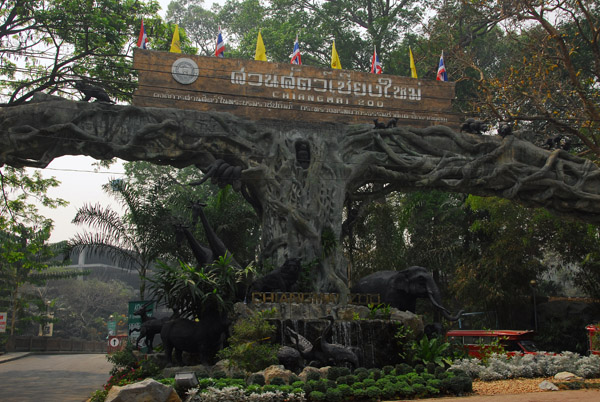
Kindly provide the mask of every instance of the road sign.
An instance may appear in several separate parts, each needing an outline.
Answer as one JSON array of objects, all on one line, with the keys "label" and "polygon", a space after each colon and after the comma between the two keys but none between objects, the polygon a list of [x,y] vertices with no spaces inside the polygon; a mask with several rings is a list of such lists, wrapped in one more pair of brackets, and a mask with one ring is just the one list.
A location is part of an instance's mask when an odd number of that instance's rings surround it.
[{"label": "road sign", "polygon": [[0,333],[2,333],[6,332],[7,318],[7,313],[5,312],[0,312]]},{"label": "road sign", "polygon": [[119,335],[115,336],[109,336],[108,341],[108,354],[113,353],[124,349],[127,343],[127,340],[128,336],[126,335]]}]

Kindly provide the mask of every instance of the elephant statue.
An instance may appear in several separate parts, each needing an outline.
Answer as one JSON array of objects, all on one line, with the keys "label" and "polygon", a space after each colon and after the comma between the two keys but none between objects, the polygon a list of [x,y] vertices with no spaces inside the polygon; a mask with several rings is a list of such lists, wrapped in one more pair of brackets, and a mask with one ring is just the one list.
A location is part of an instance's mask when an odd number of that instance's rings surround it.
[{"label": "elephant statue", "polygon": [[441,303],[441,294],[430,272],[425,268],[417,266],[413,266],[401,271],[379,271],[362,278],[351,289],[351,293],[380,294],[381,302],[389,305],[400,310],[415,312],[417,298],[428,298],[435,307],[440,310],[445,319],[452,321],[456,321],[462,315],[462,310],[453,316]]}]

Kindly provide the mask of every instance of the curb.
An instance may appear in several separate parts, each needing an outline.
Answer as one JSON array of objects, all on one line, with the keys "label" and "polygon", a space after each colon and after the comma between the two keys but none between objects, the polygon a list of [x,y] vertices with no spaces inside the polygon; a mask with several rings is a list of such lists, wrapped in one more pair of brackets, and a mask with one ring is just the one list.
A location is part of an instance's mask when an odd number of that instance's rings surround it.
[{"label": "curb", "polygon": [[28,356],[34,354],[31,352],[20,352],[16,353],[8,353],[0,355],[0,364],[20,359]]}]

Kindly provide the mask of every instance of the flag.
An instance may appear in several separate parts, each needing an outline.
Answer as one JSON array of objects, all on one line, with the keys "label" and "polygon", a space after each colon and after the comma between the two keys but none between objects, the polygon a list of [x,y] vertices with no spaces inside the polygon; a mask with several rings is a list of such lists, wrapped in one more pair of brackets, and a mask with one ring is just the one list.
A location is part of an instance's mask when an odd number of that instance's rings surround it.
[{"label": "flag", "polygon": [[372,59],[371,73],[378,74],[382,74],[382,66],[378,55],[377,54],[376,49],[374,46],[374,51]]},{"label": "flag", "polygon": [[414,78],[418,78],[417,72],[416,68],[412,51],[410,47],[409,46],[410,63],[411,77]]},{"label": "flag", "polygon": [[137,45],[138,48],[147,49],[148,37],[147,37],[143,21],[143,18],[141,22],[141,27],[138,40]]},{"label": "flag", "polygon": [[291,56],[291,64],[295,64],[300,65],[302,64],[301,60],[301,56],[299,46],[298,40],[298,36],[297,34],[296,39],[294,45],[293,52]]},{"label": "flag", "polygon": [[222,36],[220,27],[219,26],[219,31],[218,33],[216,45],[215,54],[216,57],[224,58],[224,54],[225,46]]},{"label": "flag", "polygon": [[439,81],[448,81],[448,78],[446,69],[444,61],[443,50],[441,54],[441,55],[437,72],[437,77],[435,78]]},{"label": "flag", "polygon": [[337,52],[335,46],[335,41],[333,41],[332,50],[331,63],[331,67],[335,69],[340,69],[342,68],[340,60]]},{"label": "flag", "polygon": [[266,52],[266,51],[262,37],[260,31],[259,31],[257,39],[257,42],[255,54],[255,60],[267,61]]},{"label": "flag", "polygon": [[171,45],[170,50],[170,52],[181,53],[180,40],[178,28],[178,25],[175,25],[175,30],[173,36]]}]

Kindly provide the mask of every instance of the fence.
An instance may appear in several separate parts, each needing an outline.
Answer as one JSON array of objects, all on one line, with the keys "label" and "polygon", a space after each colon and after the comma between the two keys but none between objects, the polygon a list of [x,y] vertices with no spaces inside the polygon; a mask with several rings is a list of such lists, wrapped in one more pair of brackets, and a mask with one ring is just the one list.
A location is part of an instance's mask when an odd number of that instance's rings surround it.
[{"label": "fence", "polygon": [[64,339],[51,337],[35,336],[15,336],[13,346],[10,351],[21,352],[28,351],[59,352],[97,353],[107,353],[107,342],[97,341],[88,341],[73,339]]}]

